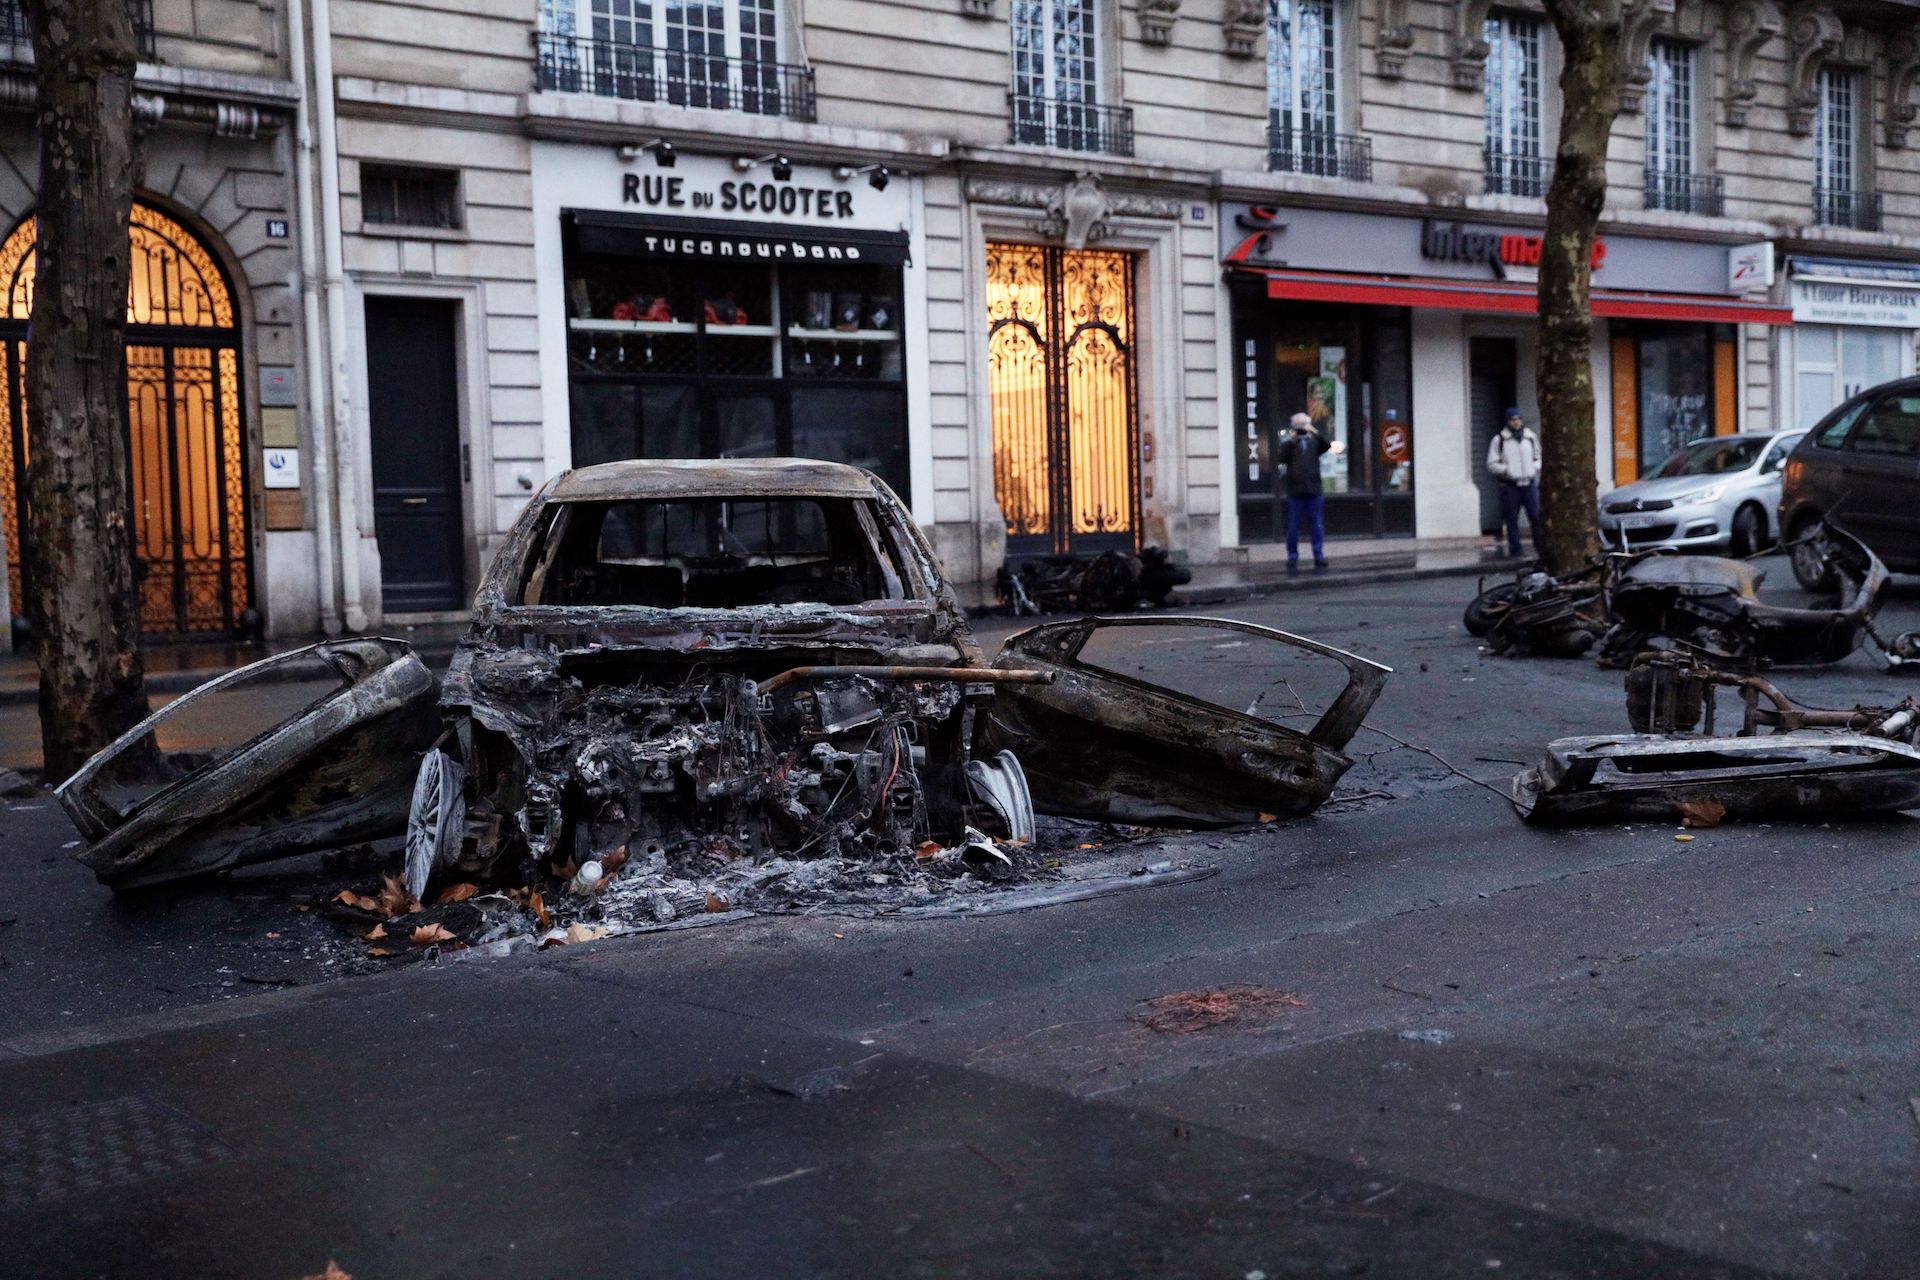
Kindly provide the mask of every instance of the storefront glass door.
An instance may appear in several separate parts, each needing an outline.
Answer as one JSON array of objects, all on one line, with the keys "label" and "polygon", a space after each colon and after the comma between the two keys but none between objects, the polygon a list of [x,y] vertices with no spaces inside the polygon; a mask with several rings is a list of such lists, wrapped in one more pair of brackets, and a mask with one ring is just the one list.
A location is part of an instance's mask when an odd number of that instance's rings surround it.
[{"label": "storefront glass door", "polygon": [[1287,477],[1276,456],[1294,413],[1306,413],[1322,437],[1342,444],[1342,452],[1322,454],[1319,461],[1328,534],[1371,537],[1412,534],[1416,427],[1411,410],[1409,313],[1400,309],[1323,307],[1251,299],[1244,309],[1236,304],[1243,383],[1241,458],[1237,474],[1242,542],[1276,541],[1283,535]]},{"label": "storefront glass door", "polygon": [[1904,369],[1904,345],[1912,339],[1909,331],[1855,326],[1797,324],[1792,331],[1795,355],[1795,418],[1798,428],[1810,428],[1838,404],[1865,389],[1902,376]]}]

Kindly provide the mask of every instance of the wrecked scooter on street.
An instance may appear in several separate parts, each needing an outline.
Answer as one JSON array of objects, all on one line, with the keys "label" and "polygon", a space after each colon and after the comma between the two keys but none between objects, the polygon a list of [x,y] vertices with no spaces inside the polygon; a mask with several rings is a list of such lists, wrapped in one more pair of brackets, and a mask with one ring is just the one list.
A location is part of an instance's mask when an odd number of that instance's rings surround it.
[{"label": "wrecked scooter on street", "polygon": [[[1014,844],[1033,839],[1035,811],[1174,825],[1221,825],[1313,810],[1351,763],[1342,750],[1385,684],[1387,667],[1251,623],[1189,618],[1086,618],[1029,629],[987,664],[925,538],[886,484],[854,466],[778,459],[602,464],[557,476],[524,509],[484,576],[470,630],[438,684],[400,641],[346,640],[268,659],[183,696],[89,763],[58,792],[91,844],[76,854],[116,890],[404,835],[407,889],[417,896],[450,876],[526,885],[557,867],[628,861],[644,866],[802,858],[911,859],[929,843],[951,847],[979,832]],[[1088,641],[1113,628],[1152,624],[1224,631],[1338,665],[1344,686],[1314,727],[1301,731],[1083,661]],[[198,749],[222,720],[222,692],[276,690],[283,719],[237,745]],[[321,662],[331,679],[311,680],[300,662]]]},{"label": "wrecked scooter on street", "polygon": [[1557,578],[1537,568],[1521,572],[1515,582],[1484,590],[1467,608],[1464,625],[1497,653],[1581,656],[1598,643],[1600,666],[1624,667],[1649,650],[1686,650],[1742,667],[1823,665],[1841,661],[1875,636],[1873,625],[1889,579],[1887,568],[1869,548],[1842,529],[1828,528],[1815,548],[1836,587],[1833,600],[1823,607],[1801,608],[1770,603],[1758,594],[1766,575],[1749,562],[1714,556],[1684,556],[1665,552],[1607,553],[1573,574]]}]

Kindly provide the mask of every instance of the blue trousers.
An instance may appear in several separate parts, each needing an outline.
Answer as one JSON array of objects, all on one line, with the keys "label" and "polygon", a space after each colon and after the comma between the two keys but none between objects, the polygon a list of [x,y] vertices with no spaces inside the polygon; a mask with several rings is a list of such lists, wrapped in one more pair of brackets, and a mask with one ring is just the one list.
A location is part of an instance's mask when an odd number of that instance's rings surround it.
[{"label": "blue trousers", "polygon": [[1501,482],[1499,488],[1503,524],[1507,538],[1509,555],[1519,556],[1521,552],[1519,525],[1520,512],[1525,511],[1536,556],[1539,552],[1541,519],[1539,488],[1537,483],[1517,484]]},{"label": "blue trousers", "polygon": [[1312,552],[1316,563],[1324,561],[1324,496],[1316,494],[1307,496],[1289,496],[1286,500],[1286,544],[1289,563],[1297,562],[1299,551],[1298,545],[1301,526],[1304,521],[1309,529]]}]

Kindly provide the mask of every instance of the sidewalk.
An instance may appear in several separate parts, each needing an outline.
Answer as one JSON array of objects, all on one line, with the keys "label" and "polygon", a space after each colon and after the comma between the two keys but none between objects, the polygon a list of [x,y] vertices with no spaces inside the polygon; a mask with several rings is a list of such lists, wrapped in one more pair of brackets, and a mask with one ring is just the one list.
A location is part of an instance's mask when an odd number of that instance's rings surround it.
[{"label": "sidewalk", "polygon": [[[1408,539],[1392,550],[1380,550],[1381,541],[1361,542],[1362,553],[1343,555],[1339,541],[1329,544],[1329,568],[1324,572],[1303,571],[1290,576],[1281,560],[1193,566],[1193,582],[1174,591],[1172,609],[1196,608],[1249,600],[1285,591],[1360,586],[1507,571],[1517,562],[1487,550],[1484,540],[1465,547],[1457,541],[1426,545]],[[182,694],[246,663],[322,641],[322,635],[277,638],[256,644],[229,642],[158,643],[143,647],[147,690],[155,694]],[[371,628],[369,632],[409,641],[431,667],[443,666],[466,629],[464,622],[431,625]],[[31,652],[0,655],[0,706],[33,704],[38,697],[38,671]],[[962,605],[978,615],[996,608],[991,582],[964,584],[959,588]]]}]

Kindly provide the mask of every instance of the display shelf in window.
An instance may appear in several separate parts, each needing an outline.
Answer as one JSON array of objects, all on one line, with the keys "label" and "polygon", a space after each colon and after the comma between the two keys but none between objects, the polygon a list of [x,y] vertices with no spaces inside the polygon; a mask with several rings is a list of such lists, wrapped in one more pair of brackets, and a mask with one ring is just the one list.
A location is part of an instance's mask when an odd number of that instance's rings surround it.
[{"label": "display shelf in window", "polygon": [[704,329],[708,336],[754,337],[765,339],[779,336],[777,328],[772,325],[750,324],[733,324],[709,322]]},{"label": "display shelf in window", "polygon": [[575,331],[590,332],[665,334],[694,334],[698,327],[692,322],[574,318],[569,320],[569,328]]},{"label": "display shelf in window", "polygon": [[900,334],[894,331],[878,329],[860,329],[848,330],[807,328],[796,326],[787,331],[789,337],[799,340],[837,342],[899,342]]}]

